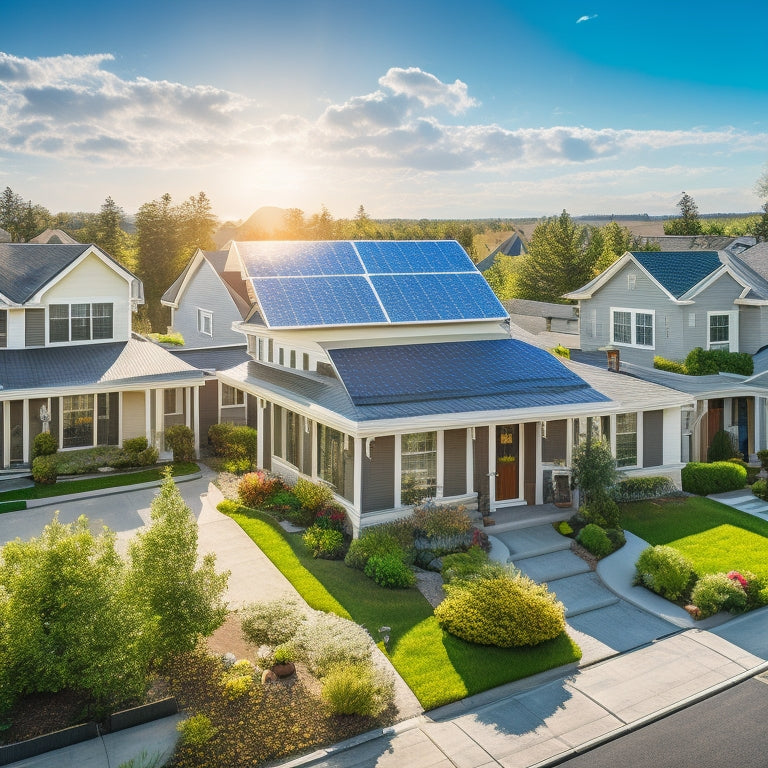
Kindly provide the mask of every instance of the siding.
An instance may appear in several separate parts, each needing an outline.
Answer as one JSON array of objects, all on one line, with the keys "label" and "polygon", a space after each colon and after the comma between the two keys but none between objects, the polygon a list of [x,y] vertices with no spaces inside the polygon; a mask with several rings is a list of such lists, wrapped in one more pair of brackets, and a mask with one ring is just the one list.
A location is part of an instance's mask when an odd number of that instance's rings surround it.
[{"label": "siding", "polygon": [[250,394],[246,393],[246,425],[257,430],[258,422],[258,398]]},{"label": "siding", "polygon": [[45,346],[45,309],[25,309],[25,346],[29,347],[36,346]]},{"label": "siding", "polygon": [[489,449],[488,445],[489,435],[489,428],[485,426],[483,427],[477,427],[475,431],[474,450],[474,488],[480,495],[480,502],[481,510],[488,510],[490,484],[489,483]]},{"label": "siding", "polygon": [[444,467],[443,496],[449,496],[460,495],[466,493],[466,445],[467,433],[465,428],[444,431]]},{"label": "siding", "polygon": [[[190,280],[184,293],[179,299],[179,307],[173,313],[173,328],[184,336],[186,347],[205,347],[232,344],[243,344],[245,337],[231,329],[232,322],[242,320],[241,316],[226,286],[211,265],[205,259],[199,266]],[[208,336],[199,332],[197,325],[197,312],[198,308],[213,312],[213,336]]]},{"label": "siding", "polygon": [[271,420],[272,412],[270,407],[266,407],[263,412],[263,424],[262,428],[263,434],[263,441],[262,439],[263,451],[262,466],[264,469],[271,470],[272,466],[271,460],[272,456],[272,439]]},{"label": "siding", "polygon": [[208,437],[208,431],[210,426],[218,422],[218,379],[209,379],[200,390],[199,407],[199,423],[200,435],[199,437],[201,446],[207,445]]},{"label": "siding", "polygon": [[[742,287],[728,275],[724,275],[712,285],[695,297],[695,305],[687,308],[686,320],[683,324],[682,340],[680,346],[681,351],[677,359],[683,359],[691,349],[698,347],[707,348],[708,340],[708,312],[729,312],[739,309],[733,302],[742,292]],[[691,311],[695,311],[695,328],[691,328],[687,319],[688,315]],[[738,335],[741,336],[741,328]]]},{"label": "siding", "polygon": [[371,448],[371,458],[362,457],[362,513],[393,508],[395,503],[394,494],[395,436],[381,436],[376,438]]},{"label": "siding", "polygon": [[664,462],[663,457],[663,410],[643,412],[643,456],[642,467],[648,467],[661,466]]},{"label": "siding", "polygon": [[124,392],[122,396],[123,398],[123,407],[122,411],[123,417],[122,433],[123,440],[146,435],[145,418],[145,392]]},{"label": "siding", "polygon": [[762,306],[739,306],[739,351],[754,354],[768,342],[768,307]]}]

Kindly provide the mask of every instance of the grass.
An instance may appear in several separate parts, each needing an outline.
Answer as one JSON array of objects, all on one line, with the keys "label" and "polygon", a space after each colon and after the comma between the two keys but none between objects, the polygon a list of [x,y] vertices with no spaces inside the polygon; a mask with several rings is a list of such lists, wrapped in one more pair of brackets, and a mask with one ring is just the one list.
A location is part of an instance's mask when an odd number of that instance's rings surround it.
[{"label": "grass", "polygon": [[[20,502],[26,500],[47,498],[109,488],[134,485],[163,479],[164,467],[158,467],[137,472],[130,472],[84,479],[58,482],[54,484],[44,485],[37,484],[33,487],[8,491],[0,493],[0,512],[13,511],[13,505],[6,505],[5,502]],[[190,462],[179,462],[170,465],[174,477],[190,474],[199,471],[198,465]],[[24,505],[15,509],[24,509]]]},{"label": "grass", "polygon": [[392,590],[381,588],[359,571],[347,567],[341,561],[315,560],[306,551],[299,534],[286,534],[267,515],[230,504],[222,505],[222,510],[233,518],[293,585],[312,607],[349,617],[366,628],[375,639],[380,638],[379,627],[390,626],[389,658],[426,710],[539,672],[576,661],[581,657],[580,649],[566,634],[534,648],[504,649],[467,643],[443,631],[434,617],[432,607],[416,589]]},{"label": "grass", "polygon": [[667,544],[680,551],[693,562],[695,571],[700,575],[717,572],[748,571],[768,577],[768,522],[710,499],[694,496],[672,501],[656,502],[650,501],[622,505],[622,524],[626,529],[653,545]]}]

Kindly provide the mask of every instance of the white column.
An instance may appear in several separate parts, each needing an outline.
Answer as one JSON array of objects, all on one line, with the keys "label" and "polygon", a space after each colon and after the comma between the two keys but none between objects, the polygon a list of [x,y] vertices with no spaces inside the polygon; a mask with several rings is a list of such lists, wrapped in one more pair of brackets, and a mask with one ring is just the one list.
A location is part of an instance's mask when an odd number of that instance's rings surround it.
[{"label": "white column", "polygon": [[317,421],[311,420],[310,434],[311,444],[311,463],[312,463],[310,475],[315,481],[318,477],[317,467],[318,465],[318,426]]},{"label": "white column", "polygon": [[496,483],[496,425],[491,424],[488,430],[488,464],[489,486],[489,507],[491,511],[495,509],[496,503],[495,491]]},{"label": "white column", "polygon": [[118,394],[118,446],[122,448],[123,442],[123,391],[119,391]]},{"label": "white column", "polygon": [[[543,498],[544,494],[543,483],[542,454],[542,430],[541,425],[538,421],[535,425],[536,429],[536,468],[537,466],[536,477],[535,502],[537,504],[543,504]],[[567,422],[570,423],[570,418]]]},{"label": "white column", "polygon": [[200,428],[199,417],[199,396],[200,388],[196,386],[193,389],[193,427],[195,454],[198,458],[200,454],[200,437],[199,432]]},{"label": "white column", "polygon": [[222,409],[221,405],[222,401],[222,382],[217,379],[217,423],[221,423]]},{"label": "white column", "polygon": [[394,475],[393,479],[394,487],[394,505],[396,508],[401,506],[401,484],[402,460],[401,456],[402,440],[401,435],[397,434],[394,437],[395,441],[394,462]]},{"label": "white column", "polygon": [[30,422],[29,417],[29,401],[26,397],[23,401],[23,426],[22,430],[23,442],[23,458],[24,462],[31,462],[29,426]]},{"label": "white column", "polygon": [[[3,444],[4,448],[3,453],[3,467],[7,469],[10,465],[10,437],[11,431],[10,427],[11,413],[11,401],[3,401],[2,405],[3,421]],[[59,418],[59,422],[61,423],[61,418]]]},{"label": "white column", "polygon": [[58,412],[59,416],[58,423],[58,442],[59,448],[63,447],[63,421],[64,423],[63,414],[63,396],[58,397]]},{"label": "white column", "polygon": [[762,450],[763,432],[762,426],[763,412],[765,400],[759,396],[755,396],[754,401],[754,406],[753,410],[754,416],[754,451]]},{"label": "white column", "polygon": [[676,464],[681,462],[681,434],[682,424],[680,407],[674,408],[667,408],[663,410],[663,455],[662,459],[664,464]]},{"label": "white column", "polygon": [[361,437],[354,437],[354,481],[353,504],[357,519],[352,519],[353,533],[353,537],[358,537],[361,527],[362,507],[362,460],[364,448],[364,443]]},{"label": "white column", "polygon": [[151,390],[146,388],[144,392],[145,396],[145,435],[147,440],[150,445],[152,444],[151,423]]},{"label": "white column", "polygon": [[474,485],[474,452],[475,430],[474,426],[467,429],[466,446],[466,493],[470,494],[475,492]]},{"label": "white column", "polygon": [[256,406],[257,427],[257,467],[264,467],[265,446],[264,445],[264,413],[263,400],[258,397],[249,396],[254,398]]},{"label": "white column", "polygon": [[185,424],[188,428],[192,428],[191,400],[191,393],[192,387],[184,387],[185,401]]},{"label": "white column", "polygon": [[445,462],[444,439],[444,430],[438,430],[436,436],[437,459],[436,480],[436,498],[442,498],[444,495],[444,466]]}]

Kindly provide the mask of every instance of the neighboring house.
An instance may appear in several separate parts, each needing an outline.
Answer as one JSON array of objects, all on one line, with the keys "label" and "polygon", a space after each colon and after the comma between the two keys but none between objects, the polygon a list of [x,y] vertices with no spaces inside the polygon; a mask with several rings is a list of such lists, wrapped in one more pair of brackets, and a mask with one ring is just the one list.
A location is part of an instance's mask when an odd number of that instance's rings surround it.
[{"label": "neighboring house", "polygon": [[[289,477],[305,476],[329,485],[347,510],[355,530],[407,512],[414,499],[428,496],[492,508],[541,503],[552,498],[553,476],[567,479],[573,446],[589,432],[607,438],[628,473],[666,474],[680,481],[680,407],[693,402],[688,395],[573,363],[564,363],[542,349],[510,336],[509,316],[459,245],[454,242],[345,241],[293,242],[232,242],[227,263],[238,263],[254,302],[245,320],[232,312],[233,325],[246,337],[250,358],[224,369],[222,359],[212,368],[230,393],[243,392],[240,417],[258,429],[258,465]],[[191,352],[177,354],[204,367],[222,350],[200,350],[200,360]]]},{"label": "neighboring house", "polygon": [[561,304],[520,299],[512,299],[501,302],[509,314],[512,322],[535,334],[547,332],[574,335],[578,337],[579,331],[579,323],[578,308],[572,304]]},{"label": "neighboring house", "polygon": [[486,257],[476,265],[478,270],[482,273],[491,267],[495,263],[497,256],[502,255],[513,256],[520,256],[526,253],[526,248],[519,234],[514,233],[504,241]]},{"label": "neighboring house", "polygon": [[142,435],[162,450],[165,427],[182,422],[197,430],[197,394],[205,376],[196,368],[180,361],[155,344],[131,335],[131,317],[136,305],[143,302],[142,284],[135,276],[94,245],[73,244],[4,244],[0,244],[0,469],[30,463],[33,438],[44,429],[45,416],[62,449],[87,447],[102,444],[120,445],[124,439]]},{"label": "neighboring house", "polygon": [[593,354],[611,347],[619,351],[621,370],[646,380],[672,387],[696,397],[696,409],[683,415],[682,453],[684,459],[705,460],[714,433],[722,428],[730,432],[740,451],[749,457],[768,446],[766,435],[766,384],[758,366],[753,377],[726,375],[695,377],[667,373],[653,369],[654,355],[681,362],[694,347],[756,354],[765,346],[768,335],[768,248],[763,243],[741,251],[746,237],[730,242],[726,251],[629,252],[592,281],[565,297],[579,300],[581,355],[574,356],[605,366],[605,354]]},{"label": "neighboring house", "polygon": [[40,234],[30,240],[29,243],[38,244],[77,244],[79,242],[61,230],[48,228]]},{"label": "neighboring house", "polygon": [[642,238],[643,245],[657,245],[660,251],[666,252],[689,251],[700,251],[704,250],[713,251],[725,250],[735,255],[752,246],[756,243],[756,238],[748,236],[739,237],[714,235],[664,235],[660,236],[650,236]]},{"label": "neighboring house", "polygon": [[228,251],[203,251],[198,249],[181,274],[161,298],[161,304],[171,308],[171,324],[169,330],[180,333],[184,339],[185,348],[218,347],[244,344],[243,336],[232,329],[233,319],[244,319],[250,310],[251,302],[246,282],[242,278],[239,264],[234,262]]}]

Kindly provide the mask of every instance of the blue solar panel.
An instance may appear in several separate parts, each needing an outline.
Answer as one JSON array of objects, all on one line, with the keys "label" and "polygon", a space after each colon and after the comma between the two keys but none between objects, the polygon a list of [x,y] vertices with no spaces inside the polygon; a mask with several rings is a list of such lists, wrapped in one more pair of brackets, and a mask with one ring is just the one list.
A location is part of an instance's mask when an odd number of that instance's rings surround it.
[{"label": "blue solar panel", "polygon": [[253,282],[265,320],[270,327],[307,327],[316,326],[385,323],[386,319],[375,294],[367,280],[363,276],[318,277],[255,278]]},{"label": "blue solar panel", "polygon": [[475,272],[475,267],[460,245],[454,241],[356,241],[355,246],[366,269],[369,274],[452,272]]},{"label": "blue solar panel", "polygon": [[415,322],[505,318],[507,314],[485,280],[479,273],[472,274],[400,275],[375,275],[370,278],[391,322]]},{"label": "blue solar panel", "polygon": [[292,241],[256,241],[239,243],[237,247],[246,268],[248,276],[252,278],[265,277],[360,275],[364,273],[360,260],[350,241],[320,241],[316,242]]}]

